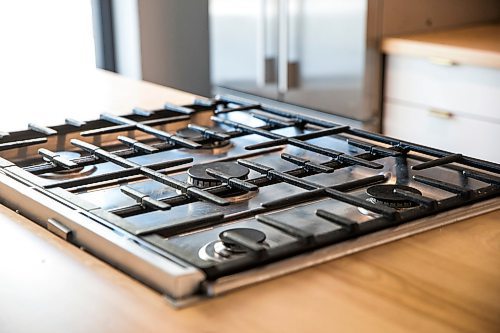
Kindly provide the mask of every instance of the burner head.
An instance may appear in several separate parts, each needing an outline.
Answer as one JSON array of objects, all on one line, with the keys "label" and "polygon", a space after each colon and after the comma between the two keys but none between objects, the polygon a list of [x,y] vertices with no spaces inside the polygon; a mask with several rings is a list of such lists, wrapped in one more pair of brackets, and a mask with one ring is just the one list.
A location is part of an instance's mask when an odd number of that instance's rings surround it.
[{"label": "burner head", "polygon": [[188,183],[192,184],[198,187],[204,188],[219,185],[221,184],[221,181],[207,174],[206,170],[210,168],[219,171],[232,177],[242,179],[246,179],[249,173],[249,169],[234,162],[212,162],[214,163],[201,164],[195,165],[188,169]]},{"label": "burner head", "polygon": [[[95,165],[90,165],[83,167],[78,167],[66,170],[61,170],[54,172],[50,172],[39,175],[43,178],[59,180],[71,179],[80,177],[87,176],[93,173],[97,168]],[[69,160],[80,158],[81,154],[77,152],[69,151],[56,151],[55,153]]]},{"label": "burner head", "polygon": [[226,249],[232,252],[245,252],[246,250],[238,245],[238,244],[232,241],[232,236],[236,236],[243,237],[247,239],[256,243],[263,243],[266,238],[266,234],[261,231],[255,229],[249,228],[235,228],[229,229],[224,231],[219,234],[219,237]]},{"label": "burner head", "polygon": [[176,135],[182,138],[190,140],[194,142],[202,144],[202,149],[211,149],[226,146],[230,144],[230,140],[219,140],[207,138],[199,132],[188,127],[186,127],[176,131]]},{"label": "burner head", "polygon": [[234,257],[245,255],[249,251],[232,239],[237,238],[242,238],[251,243],[266,245],[266,234],[259,230],[251,228],[242,228],[234,228],[225,230],[219,234],[219,239],[211,242],[201,247],[198,253],[199,257],[204,260],[220,262],[220,261]]},{"label": "burner head", "polygon": [[186,127],[176,131],[176,135],[185,139],[189,139],[190,140],[198,143],[206,140],[206,138],[199,132],[187,127]]},{"label": "burner head", "polygon": [[390,207],[397,208],[407,208],[417,206],[417,204],[408,200],[408,199],[402,196],[395,193],[394,192],[395,189],[399,189],[421,195],[422,193],[418,190],[414,188],[408,186],[402,185],[395,185],[376,185],[369,187],[366,191],[376,202],[384,204]]}]

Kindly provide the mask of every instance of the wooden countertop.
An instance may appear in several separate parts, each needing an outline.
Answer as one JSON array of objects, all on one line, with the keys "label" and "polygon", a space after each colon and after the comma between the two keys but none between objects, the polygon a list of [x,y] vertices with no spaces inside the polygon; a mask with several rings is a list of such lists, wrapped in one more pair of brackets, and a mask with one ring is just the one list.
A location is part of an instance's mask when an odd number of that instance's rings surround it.
[{"label": "wooden countertop", "polygon": [[138,106],[146,108],[159,108],[167,101],[180,104],[187,104],[193,101],[194,95],[192,94],[146,82],[141,82],[123,77],[110,72],[93,70],[76,72],[66,72],[49,68],[45,68],[32,72],[22,72],[12,71],[0,76],[1,106],[1,112],[4,117],[0,124],[0,131],[22,130],[27,128],[28,122],[35,122],[46,126],[62,124],[67,116],[80,120],[85,120],[98,118],[100,113],[107,112],[118,114],[130,112],[133,107]]},{"label": "wooden countertop", "polygon": [[458,29],[438,31],[436,32],[385,38],[382,43],[382,49],[384,53],[392,55],[402,55],[433,58],[451,63],[500,68],[500,24],[492,24],[490,25],[473,26]]},{"label": "wooden countertop", "polygon": [[[496,332],[500,326],[500,210],[372,249],[292,274],[252,286],[176,311],[159,295],[136,281],[53,235],[44,229],[0,205],[0,332],[196,332],[317,332],[348,331],[391,332],[412,331],[435,332]],[[87,90],[73,93],[75,97],[85,96],[87,105],[116,113],[125,112],[134,106],[155,107],[167,101],[186,103],[191,101],[192,95],[146,83],[125,79],[112,74],[98,72],[88,76]],[[107,87],[105,92],[91,87]],[[94,110],[87,110],[84,119]],[[40,111],[48,105],[40,105]]]}]

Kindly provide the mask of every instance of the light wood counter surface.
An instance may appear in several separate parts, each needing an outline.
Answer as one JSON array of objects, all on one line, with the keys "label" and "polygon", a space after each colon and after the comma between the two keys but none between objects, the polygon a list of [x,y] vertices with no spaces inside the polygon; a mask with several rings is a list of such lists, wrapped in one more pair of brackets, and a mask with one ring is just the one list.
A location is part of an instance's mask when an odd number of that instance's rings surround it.
[{"label": "light wood counter surface", "polygon": [[382,49],[384,53],[392,55],[402,55],[433,58],[437,61],[448,61],[452,63],[498,68],[500,68],[500,22],[499,24],[483,25],[450,30],[445,30],[429,33],[385,38],[382,43]]},{"label": "light wood counter surface", "polygon": [[[500,325],[500,210],[369,250],[302,271],[252,286],[176,311],[158,294],[104,263],[58,238],[42,228],[0,205],[0,332],[215,332],[379,332],[497,332]],[[192,95],[153,85],[121,78],[112,74],[98,72],[89,77],[85,103],[100,110],[104,104],[108,112],[125,112],[134,106],[157,107],[167,100],[180,103],[190,102]],[[92,86],[107,87],[106,95],[97,89]]]}]

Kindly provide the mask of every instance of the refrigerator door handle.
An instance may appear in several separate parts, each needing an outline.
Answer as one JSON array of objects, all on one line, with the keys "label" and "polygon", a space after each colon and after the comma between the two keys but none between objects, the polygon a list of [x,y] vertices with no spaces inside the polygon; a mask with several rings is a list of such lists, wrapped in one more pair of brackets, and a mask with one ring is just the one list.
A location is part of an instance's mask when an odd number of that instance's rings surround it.
[{"label": "refrigerator door handle", "polygon": [[278,5],[278,25],[279,23],[278,32],[278,92],[281,94],[285,94],[288,90],[288,69],[289,29],[288,0],[279,0]]},{"label": "refrigerator door handle", "polygon": [[276,85],[277,68],[276,55],[273,54],[274,49],[273,40],[273,34],[277,36],[278,33],[275,28],[274,25],[279,14],[276,13],[277,7],[276,8],[277,0],[259,0],[259,11],[257,28],[256,51],[256,71],[257,69],[256,82],[257,86],[263,88],[267,85]]},{"label": "refrigerator door handle", "polygon": [[256,82],[259,87],[264,87],[266,83],[266,49],[267,27],[267,7],[267,0],[260,0],[259,8],[259,12],[257,28],[257,39],[256,43],[257,47],[256,52],[256,65],[257,69]]}]

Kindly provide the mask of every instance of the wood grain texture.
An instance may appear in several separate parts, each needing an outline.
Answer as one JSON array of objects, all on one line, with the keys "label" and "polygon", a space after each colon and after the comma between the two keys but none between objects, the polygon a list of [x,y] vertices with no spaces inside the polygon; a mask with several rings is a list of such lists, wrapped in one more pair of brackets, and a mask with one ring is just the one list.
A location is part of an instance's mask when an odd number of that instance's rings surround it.
[{"label": "wood grain texture", "polygon": [[500,211],[495,212],[333,261],[319,266],[255,285],[179,310],[174,309],[159,295],[104,263],[59,239],[40,227],[8,210],[0,209],[0,256],[2,267],[0,278],[0,326],[3,332],[160,332],[218,332],[230,330],[240,332],[315,332],[350,331],[390,332],[409,331],[444,332],[495,332],[500,323]]},{"label": "wood grain texture", "polygon": [[479,26],[457,29],[440,31],[428,33],[385,38],[382,42],[382,49],[384,53],[389,54],[433,58],[444,58],[458,64],[481,66],[487,67],[500,68],[500,24],[493,24],[491,25]]},{"label": "wood grain texture", "polygon": [[[292,274],[252,286],[176,311],[157,293],[4,207],[0,207],[0,332],[214,332],[362,332],[402,332],[497,332],[500,325],[500,210],[475,218],[398,241]],[[97,90],[73,92],[74,96],[94,98],[94,105],[116,112],[136,106],[156,107],[167,101],[189,103],[194,96],[158,86],[120,78],[112,74],[98,73],[94,75],[95,86],[109,88],[109,96]],[[87,110],[81,117],[90,118],[93,110]],[[42,103],[39,109],[43,110],[48,106]],[[26,111],[24,120],[30,120]]]},{"label": "wood grain texture", "polygon": [[0,123],[0,131],[26,130],[28,122],[32,122],[46,126],[63,124],[66,117],[70,117],[80,120],[88,120],[98,118],[100,113],[107,112],[117,114],[130,113],[133,107],[138,106],[149,109],[161,108],[166,101],[181,104],[187,104],[193,101],[194,95],[151,83],[131,79],[109,72],[101,70],[78,72],[55,70],[51,71],[45,70],[38,72],[25,74],[14,77],[0,77],[0,91],[2,91],[2,114],[12,115]]}]

